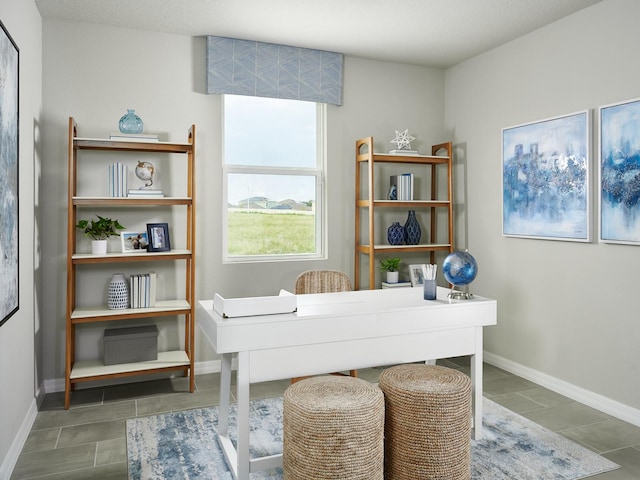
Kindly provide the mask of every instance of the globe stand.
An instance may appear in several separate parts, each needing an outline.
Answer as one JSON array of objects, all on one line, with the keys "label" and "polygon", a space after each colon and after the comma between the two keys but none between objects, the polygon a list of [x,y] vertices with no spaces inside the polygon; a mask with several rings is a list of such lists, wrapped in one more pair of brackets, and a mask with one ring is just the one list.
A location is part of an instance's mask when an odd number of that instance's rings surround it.
[{"label": "globe stand", "polygon": [[458,300],[468,300],[472,298],[473,298],[473,294],[468,292],[464,292],[457,290],[456,290],[452,287],[450,291],[447,296],[449,299]]}]

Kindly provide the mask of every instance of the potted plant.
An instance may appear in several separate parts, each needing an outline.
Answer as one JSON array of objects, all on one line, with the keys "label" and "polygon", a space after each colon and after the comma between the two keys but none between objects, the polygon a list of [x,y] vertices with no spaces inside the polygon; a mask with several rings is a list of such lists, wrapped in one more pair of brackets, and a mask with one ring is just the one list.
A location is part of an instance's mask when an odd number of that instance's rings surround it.
[{"label": "potted plant", "polygon": [[78,228],[83,230],[84,235],[92,239],[92,253],[97,254],[105,254],[107,250],[107,239],[111,236],[119,236],[118,230],[122,230],[127,227],[122,226],[118,221],[96,215],[99,220],[80,220],[76,226]]},{"label": "potted plant", "polygon": [[398,270],[401,259],[397,257],[391,257],[381,260],[381,272],[386,272],[387,283],[398,283]]}]

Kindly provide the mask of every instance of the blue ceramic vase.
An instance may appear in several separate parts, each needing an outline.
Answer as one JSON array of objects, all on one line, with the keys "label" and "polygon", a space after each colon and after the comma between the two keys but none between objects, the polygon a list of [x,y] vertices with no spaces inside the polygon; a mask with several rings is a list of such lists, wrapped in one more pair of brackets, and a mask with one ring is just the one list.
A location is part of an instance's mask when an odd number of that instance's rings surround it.
[{"label": "blue ceramic vase", "polygon": [[415,245],[419,244],[421,236],[421,228],[416,218],[414,210],[410,210],[408,216],[407,220],[404,226],[405,236],[405,241],[407,245]]},{"label": "blue ceramic vase", "polygon": [[403,226],[398,222],[394,222],[387,230],[387,240],[390,245],[402,245],[405,240],[405,230]]}]

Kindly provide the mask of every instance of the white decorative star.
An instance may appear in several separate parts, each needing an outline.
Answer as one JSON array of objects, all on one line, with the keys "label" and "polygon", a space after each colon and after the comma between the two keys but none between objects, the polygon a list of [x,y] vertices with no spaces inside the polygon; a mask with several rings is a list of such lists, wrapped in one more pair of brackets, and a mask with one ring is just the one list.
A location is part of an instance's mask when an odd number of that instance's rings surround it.
[{"label": "white decorative star", "polygon": [[416,138],[408,134],[408,128],[402,132],[395,130],[396,136],[390,143],[395,143],[400,150],[404,149],[409,150],[411,149],[410,142]]}]

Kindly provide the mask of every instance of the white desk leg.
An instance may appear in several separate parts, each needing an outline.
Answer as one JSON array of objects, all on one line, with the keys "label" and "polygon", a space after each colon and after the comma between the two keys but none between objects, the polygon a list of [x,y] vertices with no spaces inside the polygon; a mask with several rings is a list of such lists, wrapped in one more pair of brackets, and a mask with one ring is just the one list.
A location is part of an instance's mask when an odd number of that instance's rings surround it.
[{"label": "white desk leg", "polygon": [[237,475],[237,480],[249,480],[250,467],[249,446],[249,389],[250,367],[250,353],[246,351],[238,353],[237,388],[237,458],[238,462]]},{"label": "white desk leg", "polygon": [[218,435],[228,436],[230,398],[231,392],[231,377],[232,353],[222,354],[221,365],[220,396],[220,403],[218,421]]},{"label": "white desk leg", "polygon": [[482,420],[483,410],[482,406],[483,394],[483,334],[482,327],[476,329],[476,339],[475,354],[471,356],[471,361],[472,399],[473,431],[473,439],[478,440],[482,438]]}]

